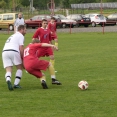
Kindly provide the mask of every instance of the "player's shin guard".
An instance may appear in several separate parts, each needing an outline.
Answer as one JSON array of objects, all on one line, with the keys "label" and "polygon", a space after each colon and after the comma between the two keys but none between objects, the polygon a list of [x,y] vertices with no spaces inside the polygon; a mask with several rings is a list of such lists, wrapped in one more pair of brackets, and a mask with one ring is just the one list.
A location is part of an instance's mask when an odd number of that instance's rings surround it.
[{"label": "player's shin guard", "polygon": [[58,42],[55,42],[55,45],[58,49]]},{"label": "player's shin guard", "polygon": [[53,65],[50,65],[49,67],[49,71],[52,79],[53,77],[55,80],[55,71]]},{"label": "player's shin guard", "polygon": [[14,85],[18,85],[20,82],[22,75],[22,70],[18,69],[16,73],[16,75]]},{"label": "player's shin guard", "polygon": [[11,82],[11,72],[6,72],[5,76],[6,80],[6,82],[9,81]]},{"label": "player's shin guard", "polygon": [[46,80],[46,78],[44,74],[40,79],[41,83],[43,79],[45,82]]},{"label": "player's shin guard", "polygon": [[52,60],[51,58],[50,62],[52,65],[54,69],[55,60]]}]

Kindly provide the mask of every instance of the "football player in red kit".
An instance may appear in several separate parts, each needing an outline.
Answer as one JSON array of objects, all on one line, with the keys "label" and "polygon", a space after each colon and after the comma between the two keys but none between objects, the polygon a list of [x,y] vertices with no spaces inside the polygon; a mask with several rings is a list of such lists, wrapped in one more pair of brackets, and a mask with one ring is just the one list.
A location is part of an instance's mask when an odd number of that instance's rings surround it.
[{"label": "football player in red kit", "polygon": [[[50,44],[52,40],[51,35],[51,33],[49,29],[47,29],[47,25],[48,23],[46,19],[43,19],[42,22],[42,27],[38,28],[34,34],[33,36],[33,40],[39,40],[41,44],[42,43],[46,43]],[[51,62],[54,68],[54,60],[55,62],[54,58],[53,49],[51,48],[46,47],[46,48],[39,49],[37,52],[37,56],[39,57],[48,56],[50,57],[50,62]]]},{"label": "football player in red kit", "polygon": [[33,42],[27,46],[24,50],[24,54],[23,59],[24,68],[25,68],[27,72],[37,77],[37,78],[41,78],[40,79],[43,89],[47,89],[48,88],[46,82],[45,75],[40,71],[42,70],[46,70],[48,67],[52,80],[52,84],[54,84],[61,85],[61,84],[56,78],[54,69],[51,63],[45,60],[39,60],[39,59],[36,54],[37,50],[38,48],[38,50],[42,48],[47,48],[45,47],[53,48],[53,49],[57,50],[59,49],[55,46],[50,44],[44,43],[39,43],[39,40],[33,40]]},{"label": "football player in red kit", "polygon": [[57,25],[56,27],[56,25],[55,18],[53,17],[51,17],[51,20],[48,24],[48,30],[49,28],[51,32],[51,36],[52,38],[55,42],[55,46],[58,47],[58,40],[56,30]]}]

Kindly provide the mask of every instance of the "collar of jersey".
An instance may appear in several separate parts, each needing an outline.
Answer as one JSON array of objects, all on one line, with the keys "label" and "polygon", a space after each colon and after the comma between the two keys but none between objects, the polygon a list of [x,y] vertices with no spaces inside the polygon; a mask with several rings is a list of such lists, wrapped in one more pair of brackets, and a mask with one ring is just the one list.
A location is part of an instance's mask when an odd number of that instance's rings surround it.
[{"label": "collar of jersey", "polygon": [[51,22],[49,23],[54,24],[54,21],[53,23]]}]

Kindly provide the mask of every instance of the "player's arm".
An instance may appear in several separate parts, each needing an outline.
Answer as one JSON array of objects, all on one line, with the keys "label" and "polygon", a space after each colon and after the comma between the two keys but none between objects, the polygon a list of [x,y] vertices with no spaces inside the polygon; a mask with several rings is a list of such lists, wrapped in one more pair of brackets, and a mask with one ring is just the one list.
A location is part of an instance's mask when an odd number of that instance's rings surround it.
[{"label": "player's arm", "polygon": [[51,30],[51,24],[49,23],[47,27],[50,31],[52,35],[53,33]]},{"label": "player's arm", "polygon": [[38,39],[39,35],[40,35],[39,30],[40,29],[37,29],[33,36],[33,39],[32,40]]},{"label": "player's arm", "polygon": [[25,21],[23,17],[24,26],[25,25]]},{"label": "player's arm", "polygon": [[19,47],[21,58],[23,59],[24,47],[24,45],[20,45]]},{"label": "player's arm", "polygon": [[51,47],[56,50],[58,50],[58,49],[55,45],[44,43],[42,43],[41,46],[44,47]]},{"label": "player's arm", "polygon": [[51,31],[49,34],[49,39],[51,45],[52,43]]}]

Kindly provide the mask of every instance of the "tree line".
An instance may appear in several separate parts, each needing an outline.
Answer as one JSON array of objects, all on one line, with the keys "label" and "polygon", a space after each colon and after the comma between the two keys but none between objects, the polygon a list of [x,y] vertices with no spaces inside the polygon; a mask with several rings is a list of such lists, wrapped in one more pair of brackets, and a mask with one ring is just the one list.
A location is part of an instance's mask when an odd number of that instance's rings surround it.
[{"label": "tree line", "polygon": [[[30,0],[0,0],[0,8],[13,8],[14,6],[17,7],[26,7],[30,6]],[[87,3],[100,3],[101,1],[101,0],[58,0],[54,0],[55,4],[56,7],[65,8],[69,8],[70,6],[70,4],[74,4]],[[47,4],[50,4],[51,0],[33,0],[33,5],[35,8],[39,8],[42,7],[47,8]],[[102,0],[103,1],[102,2],[106,3],[104,2],[116,2],[117,0]]]}]

